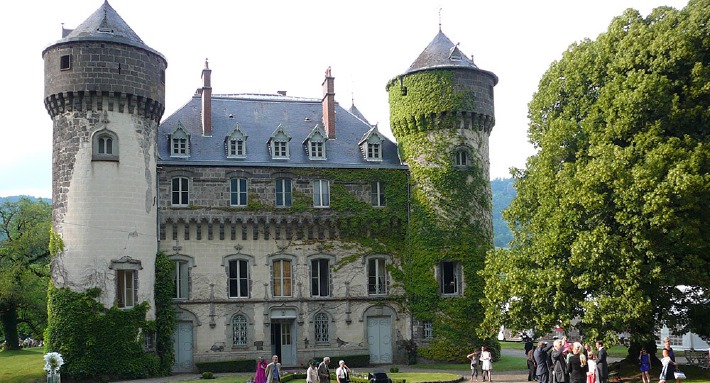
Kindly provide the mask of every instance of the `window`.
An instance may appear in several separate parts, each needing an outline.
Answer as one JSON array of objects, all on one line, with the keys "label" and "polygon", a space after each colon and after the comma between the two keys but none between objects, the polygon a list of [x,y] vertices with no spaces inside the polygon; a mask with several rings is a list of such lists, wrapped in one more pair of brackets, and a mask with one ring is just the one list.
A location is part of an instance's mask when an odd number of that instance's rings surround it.
[{"label": "window", "polygon": [[290,207],[292,203],[291,198],[291,180],[286,178],[277,178],[275,183],[276,201],[276,207]]},{"label": "window", "polygon": [[247,346],[247,320],[245,316],[239,314],[232,317],[232,338],[233,346]]},{"label": "window", "polygon": [[469,155],[468,150],[464,149],[457,149],[455,153],[455,165],[461,167],[465,167],[469,166]]},{"label": "window", "polygon": [[246,150],[245,149],[245,141],[241,139],[230,139],[229,144],[228,157],[232,157],[241,158],[245,157]]},{"label": "window", "polygon": [[440,292],[445,295],[460,295],[460,285],[461,275],[460,264],[457,262],[443,262],[439,264],[439,272]]},{"label": "window", "polygon": [[189,157],[189,137],[188,133],[184,129],[181,123],[178,123],[178,128],[172,133],[170,137],[171,157]]},{"label": "window", "polygon": [[153,352],[155,351],[156,339],[156,335],[155,331],[145,331],[145,328],[144,330],[143,336],[144,338],[144,351],[147,352]]},{"label": "window", "polygon": [[292,296],[291,285],[292,281],[291,276],[291,261],[289,260],[282,259],[273,261],[273,297],[288,297]]},{"label": "window", "polygon": [[171,202],[173,206],[188,206],[189,202],[189,179],[186,177],[174,177],[171,184],[172,188],[172,197]]},{"label": "window", "polygon": [[131,308],[135,306],[137,299],[137,270],[116,270],[117,290],[116,289],[117,300],[117,306],[120,308]]},{"label": "window", "polygon": [[310,158],[313,159],[324,159],[324,142],[312,141],[310,143]]},{"label": "window", "polygon": [[423,322],[423,338],[428,339],[434,338],[433,337],[433,323],[430,321],[427,321]]},{"label": "window", "polygon": [[230,180],[230,206],[247,206],[247,179],[243,178],[234,178]]},{"label": "window", "polygon": [[315,259],[311,261],[311,296],[318,297],[325,297],[329,296],[329,261],[326,259]]},{"label": "window", "polygon": [[316,125],[309,134],[303,142],[305,148],[308,156],[310,160],[326,160],[325,142],[327,141],[327,136],[320,125]]},{"label": "window", "polygon": [[380,159],[380,144],[378,143],[368,143],[367,148],[367,155],[368,159]]},{"label": "window", "polygon": [[187,261],[178,260],[180,261],[175,261],[175,267],[173,275],[173,279],[175,284],[174,298],[179,299],[189,299],[189,265]]},{"label": "window", "polygon": [[286,132],[283,126],[279,125],[270,138],[268,142],[269,148],[271,152],[272,159],[289,159],[289,146],[288,144],[291,139]]},{"label": "window", "polygon": [[376,125],[370,129],[358,143],[364,157],[368,161],[382,161],[382,144],[384,141],[384,137],[379,132]]},{"label": "window", "polygon": [[249,284],[248,261],[244,260],[230,260],[228,264],[229,270],[228,269],[229,276],[228,280],[229,286],[229,298],[249,298]]},{"label": "window", "polygon": [[315,334],[315,343],[327,343],[329,340],[329,323],[327,314],[323,313],[317,313],[314,318]]},{"label": "window", "polygon": [[118,161],[118,141],[117,136],[113,132],[106,129],[102,129],[93,135],[92,142],[93,147],[92,152],[92,159],[102,161]]},{"label": "window", "polygon": [[329,180],[313,180],[313,207],[329,207]]},{"label": "window", "polygon": [[279,141],[275,142],[274,143],[274,153],[273,157],[276,158],[287,158],[287,142]]},{"label": "window", "polygon": [[382,183],[378,181],[371,184],[371,202],[372,206],[377,207],[381,207],[385,206],[385,197]]},{"label": "window", "polygon": [[62,55],[60,58],[60,70],[67,70],[71,69],[71,55]]},{"label": "window", "polygon": [[373,295],[387,294],[387,273],[384,258],[371,258],[368,262],[368,294]]}]

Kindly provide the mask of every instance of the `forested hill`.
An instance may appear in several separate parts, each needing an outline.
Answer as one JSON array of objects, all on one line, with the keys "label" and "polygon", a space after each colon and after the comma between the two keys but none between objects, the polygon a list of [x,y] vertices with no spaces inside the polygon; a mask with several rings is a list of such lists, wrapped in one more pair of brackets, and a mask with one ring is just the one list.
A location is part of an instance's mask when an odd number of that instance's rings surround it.
[{"label": "forested hill", "polygon": [[512,238],[512,234],[508,225],[502,216],[502,211],[508,207],[516,194],[512,178],[497,178],[491,181],[492,194],[493,210],[494,245],[497,247],[508,247],[508,243]]},{"label": "forested hill", "polygon": [[[512,238],[511,232],[507,224],[503,219],[501,213],[510,203],[516,194],[513,184],[513,178],[498,178],[491,181],[493,201],[493,215],[494,245],[497,247],[507,247],[509,242]],[[6,201],[15,202],[23,196],[9,196],[7,197],[0,197],[0,205]],[[26,196],[31,200],[35,202],[38,198]],[[51,202],[51,199],[42,199],[46,201]]]}]

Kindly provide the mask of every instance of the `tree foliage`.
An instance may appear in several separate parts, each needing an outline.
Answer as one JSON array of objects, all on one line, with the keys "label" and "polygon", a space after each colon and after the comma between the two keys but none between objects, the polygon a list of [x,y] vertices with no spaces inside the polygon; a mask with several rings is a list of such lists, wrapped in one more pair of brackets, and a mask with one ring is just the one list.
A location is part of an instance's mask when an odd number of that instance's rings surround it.
[{"label": "tree foliage", "polygon": [[708,337],[707,310],[710,268],[710,141],[710,0],[691,0],[683,10],[659,7],[645,18],[631,8],[612,21],[608,30],[596,39],[573,44],[544,74],[529,106],[529,139],[539,151],[514,175],[517,196],[504,214],[515,234],[510,248],[491,252],[482,275],[488,281],[485,289],[486,325],[504,324],[517,329],[534,328],[545,333],[556,324],[568,325],[572,320],[586,337],[611,337],[620,332],[630,332],[633,341],[647,341],[661,325],[698,332]]},{"label": "tree foliage", "polygon": [[27,198],[21,198],[16,201],[5,201],[0,207],[0,259],[0,316],[3,326],[2,331],[6,338],[8,349],[19,349],[18,325],[28,335],[40,337],[46,324],[46,294],[49,254],[48,246],[51,223],[51,205],[41,200],[34,202]]}]

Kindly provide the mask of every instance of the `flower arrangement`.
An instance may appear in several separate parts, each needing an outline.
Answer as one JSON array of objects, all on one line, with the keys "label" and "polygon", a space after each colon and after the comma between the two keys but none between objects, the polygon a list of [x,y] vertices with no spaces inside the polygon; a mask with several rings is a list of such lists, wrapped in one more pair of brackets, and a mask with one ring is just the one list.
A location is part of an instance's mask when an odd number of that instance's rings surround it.
[{"label": "flower arrangement", "polygon": [[54,374],[58,374],[61,367],[64,363],[62,356],[56,352],[50,352],[44,355],[45,364],[44,369],[47,373],[52,375]]}]

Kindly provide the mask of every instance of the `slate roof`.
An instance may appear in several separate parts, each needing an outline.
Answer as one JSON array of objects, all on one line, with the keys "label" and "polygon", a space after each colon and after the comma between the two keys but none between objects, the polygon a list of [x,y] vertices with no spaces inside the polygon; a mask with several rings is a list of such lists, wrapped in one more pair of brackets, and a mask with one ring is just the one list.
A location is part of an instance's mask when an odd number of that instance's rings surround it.
[{"label": "slate roof", "polygon": [[51,46],[65,43],[83,41],[104,41],[124,44],[144,49],[159,55],[164,58],[160,53],[147,46],[142,40],[128,25],[108,2],[104,0],[104,3],[91,15],[75,29],[63,29],[63,34],[62,39],[50,45]]},{"label": "slate roof", "polygon": [[[323,127],[321,99],[301,98],[291,96],[255,94],[212,95],[212,137],[203,136],[201,122],[201,96],[197,93],[191,100],[160,124],[158,136],[159,164],[205,166],[265,166],[290,167],[371,168],[406,168],[399,159],[396,144],[385,137],[382,143],[382,161],[366,161],[357,142],[373,127],[335,103],[336,139],[328,139],[325,144],[326,160],[310,160],[303,143],[317,124]],[[190,135],[190,158],[175,158],[170,156],[169,136],[180,124]],[[289,146],[290,159],[272,159],[267,143],[280,124],[290,137]],[[246,159],[227,158],[225,140],[234,130],[237,125],[246,136]]]},{"label": "slate roof", "polygon": [[453,68],[460,68],[476,70],[488,73],[494,77],[495,84],[499,79],[491,72],[483,70],[477,67],[472,58],[469,57],[458,48],[458,44],[455,44],[440,30],[434,38],[405,72],[405,75],[411,73],[430,69]]}]

